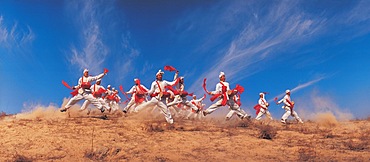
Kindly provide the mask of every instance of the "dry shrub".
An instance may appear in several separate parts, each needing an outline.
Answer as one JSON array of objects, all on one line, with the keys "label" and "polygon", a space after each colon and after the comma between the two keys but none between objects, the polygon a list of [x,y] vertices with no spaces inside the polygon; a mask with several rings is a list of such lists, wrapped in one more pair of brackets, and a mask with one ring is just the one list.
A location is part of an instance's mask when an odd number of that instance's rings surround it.
[{"label": "dry shrub", "polygon": [[5,112],[2,111],[0,114],[0,119],[5,117],[6,116],[7,116]]},{"label": "dry shrub", "polygon": [[118,154],[122,149],[120,147],[112,148],[104,147],[102,147],[100,148],[95,151],[87,151],[85,152],[85,156],[83,157],[93,160],[103,160],[107,158],[108,157],[114,156]]},{"label": "dry shrub", "polygon": [[237,127],[247,128],[253,126],[253,124],[251,120],[243,120],[237,123]]},{"label": "dry shrub", "polygon": [[147,123],[144,127],[143,129],[149,132],[163,132],[165,130],[161,124],[157,123]]},{"label": "dry shrub", "polygon": [[266,139],[271,140],[277,135],[277,132],[275,128],[271,126],[267,125],[259,125],[261,126],[257,126],[259,130],[259,134],[258,138]]},{"label": "dry shrub", "polygon": [[317,157],[316,153],[313,148],[303,147],[305,148],[300,148],[298,151],[298,161],[316,161],[318,160]]},{"label": "dry shrub", "polygon": [[366,140],[367,141],[357,140],[350,140],[346,142],[344,142],[344,146],[350,150],[355,151],[360,151],[368,149],[368,141]]},{"label": "dry shrub", "polygon": [[155,161],[161,162],[165,162],[169,160],[168,158],[156,156],[155,159]]},{"label": "dry shrub", "polygon": [[330,132],[326,134],[325,133],[324,138],[332,138],[337,137],[331,133],[333,132]]},{"label": "dry shrub", "polygon": [[32,159],[22,155],[19,155],[17,152],[13,157],[13,161],[16,162],[32,162],[33,160]]}]

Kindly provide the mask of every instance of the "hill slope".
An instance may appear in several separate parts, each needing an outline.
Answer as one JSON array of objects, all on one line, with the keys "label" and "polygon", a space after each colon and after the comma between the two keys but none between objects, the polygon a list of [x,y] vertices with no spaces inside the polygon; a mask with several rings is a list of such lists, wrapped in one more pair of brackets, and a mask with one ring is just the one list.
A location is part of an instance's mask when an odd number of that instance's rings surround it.
[{"label": "hill slope", "polygon": [[175,118],[175,124],[168,126],[161,115],[135,114],[127,116],[120,114],[103,116],[98,113],[89,116],[72,111],[69,115],[60,113],[56,110],[43,110],[26,115],[22,114],[14,116],[2,116],[0,120],[0,161],[94,161],[98,160],[111,161],[299,161],[370,161],[369,139],[370,135],[370,125],[368,120],[341,122],[323,119],[319,122],[307,122],[303,124],[298,124],[292,121],[287,125],[283,125],[276,121],[262,123],[252,120],[243,121],[235,119],[228,121],[216,118],[207,118],[203,120],[186,120],[179,118]]}]

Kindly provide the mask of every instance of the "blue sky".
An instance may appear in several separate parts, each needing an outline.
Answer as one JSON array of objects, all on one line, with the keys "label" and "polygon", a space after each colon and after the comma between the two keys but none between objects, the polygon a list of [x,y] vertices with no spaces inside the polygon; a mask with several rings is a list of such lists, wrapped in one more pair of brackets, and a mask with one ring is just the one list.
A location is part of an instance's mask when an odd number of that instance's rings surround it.
[{"label": "blue sky", "polygon": [[[369,116],[370,68],[370,1],[298,1],[294,0],[278,1],[247,1],[243,0],[225,1],[177,1],[167,0],[151,1],[147,0],[127,1],[46,1],[33,0],[29,1],[0,1],[0,79],[1,83],[0,96],[0,110],[9,113],[18,113],[32,105],[55,105],[60,107],[64,98],[70,97],[69,90],[60,83],[63,79],[71,85],[75,85],[84,68],[90,69],[90,74],[100,74],[105,67],[110,70],[109,74],[104,78],[102,84],[117,87],[121,85],[127,89],[132,86],[134,77],[140,78],[147,88],[155,78],[155,73],[166,65],[172,65],[180,71],[180,75],[185,76],[186,89],[200,96],[204,93],[201,86],[203,78],[207,78],[207,89],[212,90],[217,82],[219,72],[224,70],[228,82],[234,87],[237,83],[245,87],[245,92],[242,96],[243,109],[254,114],[253,105],[257,103],[259,91],[269,92],[266,98],[271,101],[276,96],[281,97],[286,89],[293,89],[292,98],[297,104],[297,111],[302,113],[302,118],[308,117],[312,112],[331,111],[339,118],[344,114],[350,114],[350,118],[364,118]],[[275,117],[279,117],[283,113],[279,106],[271,105],[270,110]],[[164,78],[168,80],[172,79],[174,73],[166,72]]]}]

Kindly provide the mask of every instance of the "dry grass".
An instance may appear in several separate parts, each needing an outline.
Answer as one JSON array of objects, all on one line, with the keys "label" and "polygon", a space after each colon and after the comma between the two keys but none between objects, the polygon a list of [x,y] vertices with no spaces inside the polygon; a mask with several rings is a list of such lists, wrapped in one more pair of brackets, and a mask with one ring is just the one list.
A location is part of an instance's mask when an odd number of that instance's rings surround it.
[{"label": "dry grass", "polygon": [[17,162],[31,162],[34,160],[32,159],[27,157],[19,154],[18,153],[14,155],[12,161]]},{"label": "dry grass", "polygon": [[274,139],[277,134],[277,132],[276,128],[273,127],[269,125],[260,125],[259,127],[258,125],[259,133],[258,138],[271,140]]},{"label": "dry grass", "polygon": [[[248,158],[248,161],[368,161],[370,157],[369,150],[370,126],[367,120],[340,122],[333,124],[327,122],[316,122],[310,121],[303,124],[292,123],[284,125],[277,121],[234,120],[226,121],[222,118],[208,118],[198,121],[175,118],[175,123],[171,125],[167,123],[162,115],[154,116],[142,116],[133,114],[123,117],[108,114],[106,119],[101,114],[86,116],[71,113],[73,117],[63,116],[58,113],[56,118],[50,117],[46,118],[39,111],[37,115],[29,114],[21,118],[0,120],[1,137],[0,144],[0,161],[244,161]],[[47,115],[53,115],[52,111]]]},{"label": "dry grass", "polygon": [[301,147],[303,148],[299,148],[298,153],[298,160],[301,161],[310,161],[308,162],[314,161],[318,161],[318,157],[316,151],[315,152],[314,148],[308,147]]}]

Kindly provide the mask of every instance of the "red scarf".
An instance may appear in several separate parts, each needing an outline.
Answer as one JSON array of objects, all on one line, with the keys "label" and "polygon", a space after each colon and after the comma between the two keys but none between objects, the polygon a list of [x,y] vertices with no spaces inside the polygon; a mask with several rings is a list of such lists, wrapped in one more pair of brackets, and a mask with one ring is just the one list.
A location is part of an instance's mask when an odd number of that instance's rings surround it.
[{"label": "red scarf", "polygon": [[91,87],[91,83],[87,81],[88,82],[84,82],[84,76],[82,76],[81,85],[81,87],[86,89]]},{"label": "red scarf", "polygon": [[[256,111],[256,115],[258,115],[258,113],[259,113],[261,108],[265,109],[265,108],[258,104],[257,103],[254,107],[254,108]],[[262,101],[264,104],[266,103],[262,100]]]},{"label": "red scarf", "polygon": [[290,108],[291,112],[293,113],[294,104],[289,100],[291,99],[286,99],[287,102],[291,105]]},{"label": "red scarf", "polygon": [[228,98],[227,93],[227,88],[221,81],[220,83],[222,86],[222,93],[220,94],[216,94],[209,99],[213,102],[214,100],[222,95],[223,96],[223,100],[221,104],[223,106],[225,106],[227,102],[227,96]]},{"label": "red scarf", "polygon": [[98,88],[100,89],[96,90],[96,84],[94,84],[94,88],[92,89],[94,89],[93,96],[96,97],[102,97],[102,94],[107,92],[106,91],[104,88]]},{"label": "red scarf", "polygon": [[140,83],[140,80],[137,79],[136,82],[137,86],[136,87],[135,102],[137,103],[141,103],[145,100],[144,95],[145,92],[146,94],[147,90],[142,87]]}]

